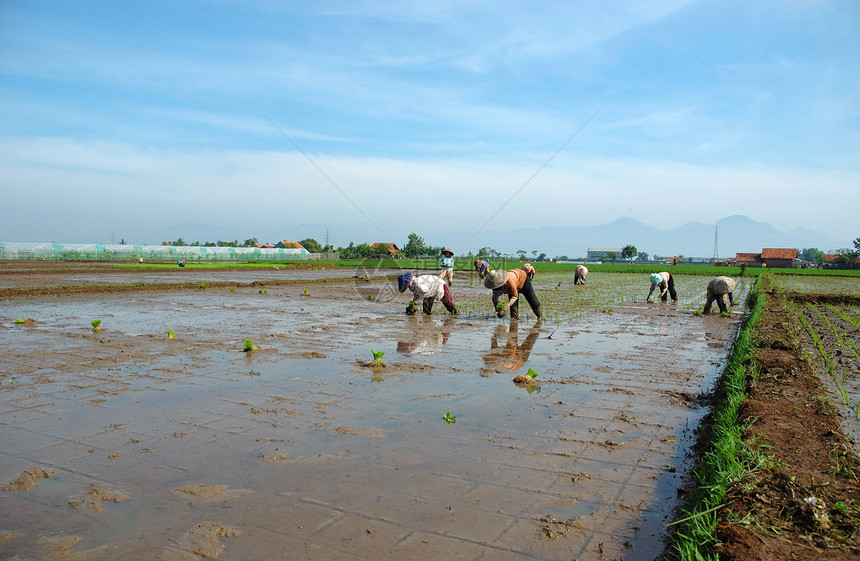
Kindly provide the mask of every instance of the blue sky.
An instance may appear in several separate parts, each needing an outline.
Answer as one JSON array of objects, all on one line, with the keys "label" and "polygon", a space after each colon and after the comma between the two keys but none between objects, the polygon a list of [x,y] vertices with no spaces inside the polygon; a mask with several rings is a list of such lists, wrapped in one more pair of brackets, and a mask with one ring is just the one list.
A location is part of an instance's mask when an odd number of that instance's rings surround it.
[{"label": "blue sky", "polygon": [[412,231],[442,245],[445,232],[528,227],[605,224],[625,215],[664,229],[695,221],[709,223],[739,213],[784,231],[804,226],[848,243],[860,233],[860,3],[815,1],[400,2],[52,2],[4,0],[0,6],[0,241],[110,242],[112,236],[136,243],[159,243],[158,232],[182,222],[203,222],[223,228],[223,239],[240,239],[301,224],[330,225],[344,232],[334,245],[385,239],[403,242]]}]

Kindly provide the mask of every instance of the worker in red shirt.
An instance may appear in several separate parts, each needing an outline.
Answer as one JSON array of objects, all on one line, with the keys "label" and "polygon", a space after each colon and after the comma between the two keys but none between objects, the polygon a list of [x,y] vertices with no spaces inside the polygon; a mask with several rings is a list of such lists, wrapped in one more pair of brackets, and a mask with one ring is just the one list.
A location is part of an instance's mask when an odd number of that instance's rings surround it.
[{"label": "worker in red shirt", "polygon": [[[537,318],[541,319],[541,311],[540,306],[527,273],[520,268],[507,271],[491,271],[484,280],[485,287],[493,291],[492,298],[493,304],[496,309],[498,317],[504,317],[509,308],[511,319],[519,319],[518,308],[520,293],[524,296]],[[508,295],[508,304],[500,306],[499,300],[503,294]]]}]

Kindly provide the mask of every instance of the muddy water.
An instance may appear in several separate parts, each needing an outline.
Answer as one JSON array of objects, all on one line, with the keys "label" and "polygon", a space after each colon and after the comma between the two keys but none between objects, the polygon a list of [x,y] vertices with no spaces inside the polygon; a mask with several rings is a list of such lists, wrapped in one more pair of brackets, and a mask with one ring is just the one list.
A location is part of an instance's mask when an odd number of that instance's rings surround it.
[{"label": "muddy water", "polygon": [[[661,551],[665,524],[671,521],[679,486],[688,472],[693,431],[706,412],[705,399],[724,363],[740,316],[698,318],[670,304],[631,303],[572,321],[542,325],[474,316],[404,316],[405,296],[393,302],[368,301],[350,285],[316,285],[307,296],[297,287],[229,290],[17,300],[0,304],[0,484],[11,484],[32,466],[52,475],[38,479],[35,490],[0,490],[0,556],[5,558],[192,559],[207,555],[224,559],[288,558],[295,559],[654,559]],[[531,367],[541,374],[534,385],[518,388],[511,380]],[[384,352],[385,368],[368,368],[372,349]],[[241,352],[247,337],[261,348],[250,353]],[[18,317],[33,317],[35,324],[13,325]],[[102,319],[101,332],[91,332],[90,320]]]}]

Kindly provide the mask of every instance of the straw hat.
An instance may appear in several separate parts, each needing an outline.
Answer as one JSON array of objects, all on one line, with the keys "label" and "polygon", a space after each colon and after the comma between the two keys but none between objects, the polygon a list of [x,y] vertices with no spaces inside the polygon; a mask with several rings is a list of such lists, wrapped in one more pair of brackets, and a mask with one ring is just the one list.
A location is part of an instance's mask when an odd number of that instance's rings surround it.
[{"label": "straw hat", "polygon": [[499,270],[495,270],[490,272],[487,276],[484,281],[484,286],[489,289],[493,289],[494,290],[504,285],[506,281],[508,276],[506,271]]},{"label": "straw hat", "polygon": [[443,249],[442,249],[441,253],[450,257],[454,255],[454,252],[451,250],[447,248]]}]

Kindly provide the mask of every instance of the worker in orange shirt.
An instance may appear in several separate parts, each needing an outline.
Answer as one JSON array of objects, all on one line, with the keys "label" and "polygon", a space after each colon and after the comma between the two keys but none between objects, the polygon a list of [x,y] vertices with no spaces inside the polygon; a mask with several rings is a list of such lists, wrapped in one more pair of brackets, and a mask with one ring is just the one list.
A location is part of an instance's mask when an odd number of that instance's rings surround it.
[{"label": "worker in orange shirt", "polygon": [[[511,319],[519,319],[518,309],[520,293],[523,295],[537,318],[541,319],[541,309],[528,275],[523,269],[513,269],[508,271],[491,271],[484,280],[485,287],[493,291],[492,298],[493,304],[496,309],[498,317],[504,317],[510,308]],[[504,293],[508,296],[508,304],[500,306],[499,300]]]}]

